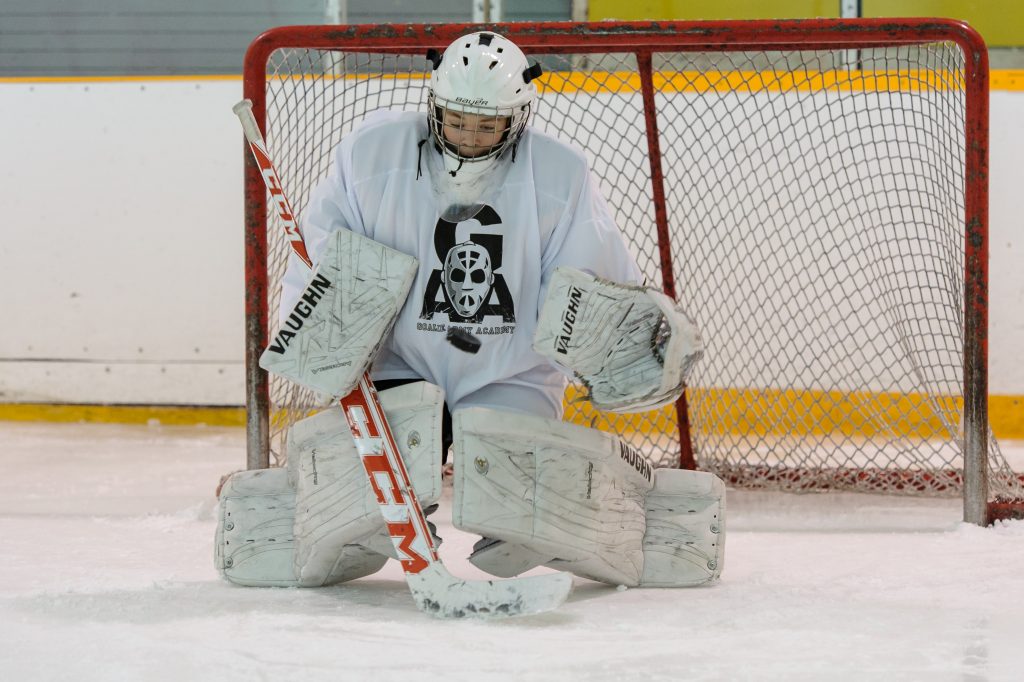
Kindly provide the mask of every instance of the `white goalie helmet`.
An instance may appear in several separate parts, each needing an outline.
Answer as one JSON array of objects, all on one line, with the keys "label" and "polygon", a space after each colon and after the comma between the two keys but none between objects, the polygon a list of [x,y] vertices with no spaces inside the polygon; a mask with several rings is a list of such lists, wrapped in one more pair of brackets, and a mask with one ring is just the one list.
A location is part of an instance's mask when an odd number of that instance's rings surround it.
[{"label": "white goalie helmet", "polygon": [[495,33],[475,32],[456,39],[441,55],[435,49],[428,52],[427,57],[433,65],[428,96],[428,117],[431,134],[442,157],[445,171],[457,182],[471,181],[494,167],[502,155],[517,144],[526,126],[537,95],[534,79],[540,75],[542,69],[536,64],[531,66],[523,52],[513,42]]}]

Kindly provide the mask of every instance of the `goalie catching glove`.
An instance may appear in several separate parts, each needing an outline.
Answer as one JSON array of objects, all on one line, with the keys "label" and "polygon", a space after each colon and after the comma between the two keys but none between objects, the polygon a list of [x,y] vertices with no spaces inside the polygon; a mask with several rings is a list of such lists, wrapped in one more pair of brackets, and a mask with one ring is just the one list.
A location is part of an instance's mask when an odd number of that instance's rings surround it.
[{"label": "goalie catching glove", "polygon": [[589,400],[600,409],[616,412],[642,411],[656,408],[676,400],[682,392],[689,372],[704,352],[699,331],[689,316],[666,295],[650,288],[616,284],[568,267],[559,267],[553,274],[539,319],[533,346],[536,352],[573,372],[587,390]]}]

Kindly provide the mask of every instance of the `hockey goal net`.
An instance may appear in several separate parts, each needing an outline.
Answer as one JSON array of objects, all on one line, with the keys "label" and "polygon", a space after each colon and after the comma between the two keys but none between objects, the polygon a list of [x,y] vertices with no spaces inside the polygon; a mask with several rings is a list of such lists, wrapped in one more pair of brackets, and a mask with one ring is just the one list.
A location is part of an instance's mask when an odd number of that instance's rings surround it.
[{"label": "hockey goal net", "polygon": [[[600,414],[567,393],[567,418],[629,435],[657,466],[695,466],[717,473],[733,485],[788,490],[840,489],[930,495],[964,494],[966,516],[978,523],[991,514],[991,502],[1021,497],[1021,480],[1007,465],[988,427],[985,330],[987,323],[987,56],[981,39],[963,24],[938,21],[744,22],[630,24],[510,24],[485,27],[507,35],[545,67],[533,125],[583,149],[642,270],[695,315],[708,347],[683,400],[671,408],[626,418]],[[247,54],[244,86],[299,219],[311,189],[327,173],[332,148],[370,113],[383,109],[424,111],[429,68],[425,53],[481,26],[297,26],[272,30],[255,41]],[[255,363],[278,316],[279,284],[287,253],[280,226],[267,216],[263,184],[251,163],[247,167],[247,298],[250,467],[282,462],[287,425],[321,403],[314,397],[265,375]]]}]

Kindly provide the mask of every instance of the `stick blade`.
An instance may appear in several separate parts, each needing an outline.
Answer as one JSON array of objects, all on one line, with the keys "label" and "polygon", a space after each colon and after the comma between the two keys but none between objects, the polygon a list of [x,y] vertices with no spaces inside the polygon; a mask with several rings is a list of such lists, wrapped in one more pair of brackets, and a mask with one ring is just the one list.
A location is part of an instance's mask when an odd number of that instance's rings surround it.
[{"label": "stick blade", "polygon": [[438,561],[419,573],[406,575],[418,607],[423,611],[440,618],[500,618],[538,614],[555,609],[565,602],[572,590],[573,584],[571,576],[565,572],[520,578],[492,580],[463,580],[452,575]]}]

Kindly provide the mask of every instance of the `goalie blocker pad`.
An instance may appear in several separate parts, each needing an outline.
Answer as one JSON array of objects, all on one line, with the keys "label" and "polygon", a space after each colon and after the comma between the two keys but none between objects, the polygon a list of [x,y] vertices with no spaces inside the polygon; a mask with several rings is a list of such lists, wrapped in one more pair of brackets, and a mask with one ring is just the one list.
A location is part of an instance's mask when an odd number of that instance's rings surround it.
[{"label": "goalie blocker pad", "polygon": [[455,460],[453,525],[492,540],[469,558],[479,568],[506,578],[541,564],[603,582],[630,586],[683,587],[713,583],[721,574],[724,551],[724,483],[711,473],[669,469],[652,470],[642,454],[612,434],[543,418],[476,408],[454,414]]},{"label": "goalie blocker pad", "polygon": [[[240,585],[313,587],[333,584],[375,573],[395,553],[341,409],[331,408],[294,424],[289,434],[289,468],[246,471],[232,475],[221,490],[214,563],[225,579]],[[444,398],[441,388],[421,381],[382,391],[379,395],[416,492],[425,507],[436,502],[441,495],[441,420]]]},{"label": "goalie blocker pad", "polygon": [[699,331],[689,316],[666,295],[654,289],[613,283],[572,268],[560,267],[552,275],[532,345],[537,353],[572,371],[588,392],[588,399],[599,409],[617,412],[632,412],[654,409],[674,401],[681,395],[688,373],[704,353]]},{"label": "goalie blocker pad", "polygon": [[417,267],[417,259],[342,228],[331,234],[326,250],[303,293],[260,358],[259,366],[315,391],[336,397],[346,395],[352,390],[376,354],[393,325],[410,289]]}]

